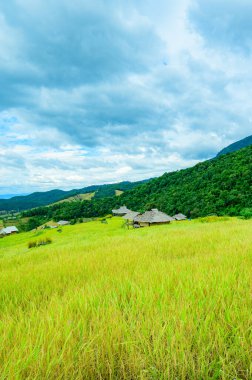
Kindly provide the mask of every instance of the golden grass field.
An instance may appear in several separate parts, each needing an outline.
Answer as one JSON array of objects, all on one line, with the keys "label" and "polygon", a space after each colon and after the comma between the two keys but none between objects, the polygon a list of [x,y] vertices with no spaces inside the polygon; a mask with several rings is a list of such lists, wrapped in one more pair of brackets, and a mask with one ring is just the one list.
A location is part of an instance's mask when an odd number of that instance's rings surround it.
[{"label": "golden grass field", "polygon": [[[0,379],[75,379],[163,379],[167,380],[252,379],[252,329],[252,221],[233,219],[213,223],[189,222],[175,222],[171,225],[132,230],[124,229],[120,218],[112,218],[105,224],[94,222],[64,227],[62,234],[54,230],[24,233],[0,240]],[[28,241],[49,236],[54,241],[49,245],[31,249],[27,248]]]}]

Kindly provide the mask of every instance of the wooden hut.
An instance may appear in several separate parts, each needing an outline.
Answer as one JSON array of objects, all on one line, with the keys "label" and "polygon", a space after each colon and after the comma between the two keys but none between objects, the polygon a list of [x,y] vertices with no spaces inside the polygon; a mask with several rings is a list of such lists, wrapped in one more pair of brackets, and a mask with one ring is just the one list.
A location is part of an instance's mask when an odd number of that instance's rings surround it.
[{"label": "wooden hut", "polygon": [[129,212],[123,216],[124,219],[131,222],[135,220],[134,219],[141,213],[137,212],[131,211]]},{"label": "wooden hut", "polygon": [[123,219],[125,219],[125,224],[129,229],[129,227],[133,227],[134,223],[134,218],[138,216],[141,213],[137,212],[131,211],[129,212],[123,216]]},{"label": "wooden hut", "polygon": [[124,205],[125,206],[122,206],[118,209],[116,209],[112,210],[112,214],[115,216],[123,216],[132,211],[130,210]]},{"label": "wooden hut", "polygon": [[0,235],[5,236],[13,234],[20,232],[19,231],[16,226],[9,226],[4,228],[0,231]]},{"label": "wooden hut", "polygon": [[58,222],[57,223],[58,226],[63,226],[71,224],[70,223],[70,222],[65,220],[61,220]]},{"label": "wooden hut", "polygon": [[139,215],[134,218],[134,226],[139,227],[137,226],[144,227],[154,225],[158,225],[167,224],[174,220],[172,217],[162,212],[157,209],[152,209],[151,211],[147,211],[143,214]]},{"label": "wooden hut", "polygon": [[174,220],[178,221],[187,220],[187,218],[184,214],[180,213],[178,214],[177,214],[173,216]]}]

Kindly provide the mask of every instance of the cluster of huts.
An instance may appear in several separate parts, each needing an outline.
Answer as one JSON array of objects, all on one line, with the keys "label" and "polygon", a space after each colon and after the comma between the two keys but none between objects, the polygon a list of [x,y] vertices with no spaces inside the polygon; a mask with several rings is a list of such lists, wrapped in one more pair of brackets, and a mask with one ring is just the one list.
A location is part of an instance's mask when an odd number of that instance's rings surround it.
[{"label": "cluster of huts", "polygon": [[125,219],[127,223],[132,225],[136,228],[149,226],[154,225],[168,224],[173,221],[180,221],[188,219],[187,217],[181,213],[177,214],[172,217],[163,212],[162,212],[155,208],[150,211],[147,211],[143,213],[136,212],[129,210],[126,206],[122,206],[118,209],[111,210],[114,216],[121,216]]},{"label": "cluster of huts", "polygon": [[0,237],[4,237],[10,235],[15,234],[19,232],[18,228],[15,226],[10,226],[6,227],[0,230]]},{"label": "cluster of huts", "polygon": [[[0,238],[1,238],[18,233],[19,231],[17,227],[15,226],[9,226],[0,230]],[[70,224],[70,222],[65,220],[62,220],[56,223],[58,224],[50,226],[48,227],[44,226],[40,229],[51,228],[56,228],[68,225]]]}]

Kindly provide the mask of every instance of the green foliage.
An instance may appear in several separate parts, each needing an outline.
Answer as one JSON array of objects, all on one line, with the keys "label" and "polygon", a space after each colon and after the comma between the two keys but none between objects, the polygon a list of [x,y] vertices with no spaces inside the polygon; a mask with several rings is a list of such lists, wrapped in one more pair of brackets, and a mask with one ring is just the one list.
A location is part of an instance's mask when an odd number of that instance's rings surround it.
[{"label": "green foliage", "polygon": [[252,217],[252,208],[244,208],[241,212],[240,214],[242,218],[247,219],[251,219]]},{"label": "green foliage", "polygon": [[23,224],[22,225],[22,230],[26,231],[30,231],[37,228],[38,227],[44,223],[45,219],[38,216],[36,216],[31,218],[30,218],[27,223]]}]

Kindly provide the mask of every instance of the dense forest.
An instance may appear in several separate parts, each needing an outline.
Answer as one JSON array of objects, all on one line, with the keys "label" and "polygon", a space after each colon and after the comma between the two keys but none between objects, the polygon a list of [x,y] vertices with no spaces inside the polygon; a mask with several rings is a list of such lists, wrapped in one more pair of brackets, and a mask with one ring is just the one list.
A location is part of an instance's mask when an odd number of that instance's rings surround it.
[{"label": "dense forest", "polygon": [[71,203],[64,203],[58,204],[48,207],[43,207],[24,212],[23,216],[33,217],[31,222],[38,225],[42,222],[52,219],[56,220],[63,219],[77,220],[77,218],[85,218],[101,216],[111,213],[112,208],[125,204],[133,210],[142,211],[150,209],[155,207],[171,215],[181,212],[192,218],[211,214],[224,215],[240,215],[252,213],[252,145],[236,152],[224,155],[198,164],[194,167],[170,173],[166,173],[160,177],[138,186],[131,190],[127,191],[118,197],[94,198],[90,201],[82,201]]}]

